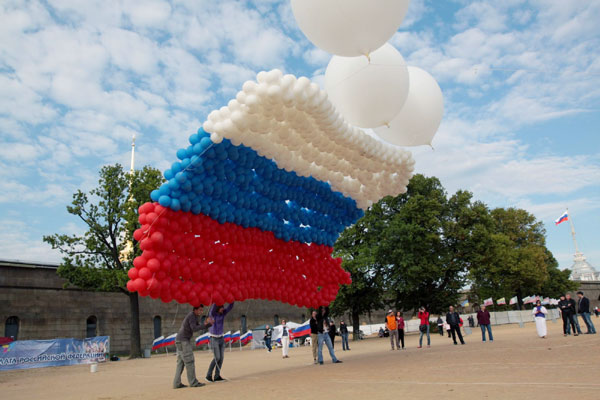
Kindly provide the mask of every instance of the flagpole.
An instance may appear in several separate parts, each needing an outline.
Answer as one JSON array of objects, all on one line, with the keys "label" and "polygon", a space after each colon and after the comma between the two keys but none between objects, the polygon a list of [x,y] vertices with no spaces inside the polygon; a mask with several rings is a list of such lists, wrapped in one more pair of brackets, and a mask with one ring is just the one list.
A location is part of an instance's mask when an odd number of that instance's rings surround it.
[{"label": "flagpole", "polygon": [[568,207],[567,210],[568,219],[570,223],[572,237],[574,244],[575,249],[575,253],[577,254],[579,253],[578,246],[576,240],[576,235],[572,218],[569,214]]}]

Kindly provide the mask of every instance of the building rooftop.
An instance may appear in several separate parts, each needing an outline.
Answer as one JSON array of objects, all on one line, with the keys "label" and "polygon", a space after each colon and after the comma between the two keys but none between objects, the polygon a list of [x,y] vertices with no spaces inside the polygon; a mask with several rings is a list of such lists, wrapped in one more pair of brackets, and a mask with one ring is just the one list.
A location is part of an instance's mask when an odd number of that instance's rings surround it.
[{"label": "building rooftop", "polygon": [[588,263],[584,255],[580,252],[576,252],[574,258],[574,263],[571,268],[571,274],[570,279],[577,281],[600,281],[600,274],[592,265]]}]

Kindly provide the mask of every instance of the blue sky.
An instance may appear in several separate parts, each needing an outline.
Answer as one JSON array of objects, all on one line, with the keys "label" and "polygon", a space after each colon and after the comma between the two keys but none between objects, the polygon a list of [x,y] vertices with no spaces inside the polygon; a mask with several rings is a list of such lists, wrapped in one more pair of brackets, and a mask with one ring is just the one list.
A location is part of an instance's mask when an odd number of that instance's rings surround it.
[{"label": "blue sky", "polygon": [[[148,164],[165,170],[190,133],[195,132],[209,112],[226,104],[248,79],[253,79],[258,71],[276,68],[300,76],[307,76],[322,85],[330,55],[314,47],[299,31],[287,1],[168,2],[164,1],[3,1],[0,5],[0,251],[1,258],[57,262],[61,258],[40,240],[45,233],[80,233],[84,228],[64,210],[76,188],[92,189],[100,166],[117,162],[128,166],[131,136],[137,134],[137,166]],[[548,246],[563,268],[571,265],[573,249],[568,225],[553,226],[553,221],[569,206],[575,223],[580,248],[594,266],[600,267],[600,53],[600,1],[438,1],[412,0],[406,19],[391,41],[409,63],[427,70],[438,80],[445,97],[445,116],[432,146],[412,149],[417,172],[439,177],[449,192],[465,188],[492,207],[523,207],[536,215],[547,226]]]}]

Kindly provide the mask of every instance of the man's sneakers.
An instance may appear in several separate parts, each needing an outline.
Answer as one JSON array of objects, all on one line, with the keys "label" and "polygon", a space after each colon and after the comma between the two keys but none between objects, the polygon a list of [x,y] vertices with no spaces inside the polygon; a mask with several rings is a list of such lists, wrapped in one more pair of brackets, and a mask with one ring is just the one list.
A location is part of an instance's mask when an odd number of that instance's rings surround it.
[{"label": "man's sneakers", "polygon": [[200,382],[198,382],[190,386],[193,387],[201,387],[205,386],[205,384]]},{"label": "man's sneakers", "polygon": [[214,382],[213,378],[209,376],[207,376],[205,377],[206,381],[210,382]]},{"label": "man's sneakers", "polygon": [[342,363],[342,361],[341,360],[337,360],[332,363]]},{"label": "man's sneakers", "polygon": [[225,379],[220,376],[216,377],[215,377],[213,381],[216,382],[226,381],[226,379]]},{"label": "man's sneakers", "polygon": [[186,385],[181,383],[176,386],[174,386],[174,389],[184,388],[188,386]]}]

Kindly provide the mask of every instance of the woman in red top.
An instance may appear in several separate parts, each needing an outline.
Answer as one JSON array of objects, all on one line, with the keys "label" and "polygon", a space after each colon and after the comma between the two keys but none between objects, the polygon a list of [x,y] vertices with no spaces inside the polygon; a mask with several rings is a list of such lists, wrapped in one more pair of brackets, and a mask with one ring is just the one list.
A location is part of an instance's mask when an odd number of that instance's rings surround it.
[{"label": "woman in red top", "polygon": [[404,342],[404,335],[405,321],[404,321],[402,312],[398,311],[396,315],[396,322],[398,332],[399,340],[401,341],[402,349],[405,349]]},{"label": "woman in red top", "polygon": [[430,347],[430,331],[429,318],[429,314],[426,310],[425,307],[421,307],[418,312],[418,316],[420,320],[420,333],[419,344],[418,348],[422,348],[422,343],[423,335],[426,334],[427,336],[427,347]]}]

